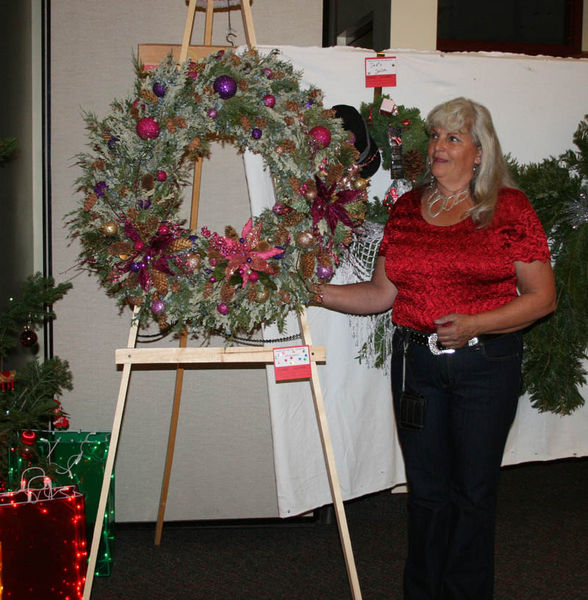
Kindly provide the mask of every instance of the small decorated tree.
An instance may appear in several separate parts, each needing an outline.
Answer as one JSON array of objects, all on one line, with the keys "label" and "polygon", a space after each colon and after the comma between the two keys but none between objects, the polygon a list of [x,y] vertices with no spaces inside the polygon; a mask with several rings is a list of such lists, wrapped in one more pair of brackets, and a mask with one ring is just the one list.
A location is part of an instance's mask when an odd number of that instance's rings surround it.
[{"label": "small decorated tree", "polygon": [[[72,378],[67,361],[54,356],[41,362],[34,353],[37,348],[37,335],[35,330],[56,317],[51,307],[54,302],[62,298],[72,285],[68,283],[56,285],[53,279],[38,273],[29,277],[23,285],[20,297],[7,299],[6,306],[0,316],[0,489],[5,489],[9,476],[10,453],[15,453],[27,462],[27,466],[41,466],[49,472],[48,466],[36,447],[37,431],[52,427],[65,430],[70,424],[57,398],[64,389],[72,389]],[[31,350],[31,356],[22,367],[14,364],[19,345]]]}]

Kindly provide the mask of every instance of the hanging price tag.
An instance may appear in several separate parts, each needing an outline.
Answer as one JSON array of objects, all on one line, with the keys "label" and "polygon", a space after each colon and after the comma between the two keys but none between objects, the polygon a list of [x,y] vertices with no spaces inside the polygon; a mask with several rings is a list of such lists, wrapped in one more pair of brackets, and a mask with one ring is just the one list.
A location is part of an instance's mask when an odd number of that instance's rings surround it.
[{"label": "hanging price tag", "polygon": [[303,346],[297,346],[278,348],[273,348],[274,358],[275,377],[276,381],[307,379],[311,377],[310,353],[309,346],[305,345]]},{"label": "hanging price tag", "polygon": [[365,59],[365,71],[366,87],[396,87],[396,57],[376,56],[378,57],[369,57]]}]

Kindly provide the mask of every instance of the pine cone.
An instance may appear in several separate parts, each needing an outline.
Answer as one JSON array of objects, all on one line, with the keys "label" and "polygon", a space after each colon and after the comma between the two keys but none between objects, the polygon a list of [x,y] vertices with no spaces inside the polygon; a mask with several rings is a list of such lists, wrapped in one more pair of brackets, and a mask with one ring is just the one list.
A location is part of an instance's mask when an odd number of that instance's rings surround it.
[{"label": "pine cone", "polygon": [[240,79],[238,82],[238,86],[241,91],[246,92],[248,91],[249,85],[246,79]]},{"label": "pine cone", "polygon": [[162,296],[167,295],[168,287],[168,276],[161,272],[155,269],[151,269],[150,273],[153,283],[155,287]]},{"label": "pine cone", "polygon": [[175,123],[174,122],[171,118],[166,118],[165,123],[166,129],[172,133],[175,133],[177,128]]},{"label": "pine cone", "polygon": [[324,267],[328,267],[332,265],[332,261],[330,253],[327,250],[323,249],[319,251],[318,261],[320,265]]},{"label": "pine cone", "polygon": [[327,175],[326,180],[327,186],[331,186],[334,183],[342,178],[344,173],[344,167],[339,162],[330,168]]},{"label": "pine cone", "polygon": [[156,103],[160,100],[159,99],[151,90],[148,90],[142,89],[139,95],[147,101],[152,103]]},{"label": "pine cone", "polygon": [[89,212],[93,207],[96,203],[98,198],[94,192],[86,197],[84,204],[84,210],[85,212]]},{"label": "pine cone", "polygon": [[142,188],[148,191],[152,190],[154,187],[155,183],[155,179],[153,175],[151,174],[147,174],[142,177],[141,184]]},{"label": "pine cone", "polygon": [[170,253],[174,253],[189,249],[192,247],[192,242],[188,239],[183,238],[179,238],[170,243],[169,248]]},{"label": "pine cone", "polygon": [[249,130],[251,127],[251,123],[248,117],[244,115],[243,114],[240,118],[240,122],[242,127],[246,130]]},{"label": "pine cone", "polygon": [[238,240],[239,236],[233,226],[229,225],[225,226],[225,237],[229,238],[233,240]]},{"label": "pine cone", "polygon": [[311,251],[302,255],[300,259],[300,270],[304,278],[309,279],[314,275],[315,267],[315,256]]},{"label": "pine cone", "polygon": [[296,211],[292,211],[284,216],[282,220],[282,225],[289,228],[293,227],[297,225],[303,221],[305,217],[305,215],[301,213]]},{"label": "pine cone", "polygon": [[403,154],[403,166],[406,177],[412,181],[415,182],[425,170],[425,160],[421,152],[415,149],[408,151]]},{"label": "pine cone", "polygon": [[124,254],[129,254],[133,253],[133,246],[128,242],[115,242],[108,247],[108,253],[113,256]]},{"label": "pine cone", "polygon": [[166,330],[169,326],[166,315],[164,314],[160,314],[157,319],[160,331],[162,331]]},{"label": "pine cone", "polygon": [[256,301],[258,292],[257,286],[255,283],[248,286],[246,294],[247,299],[250,303]]},{"label": "pine cone", "polygon": [[235,290],[233,286],[230,285],[225,283],[222,287],[220,293],[221,298],[223,302],[228,303],[232,300],[235,294]]},{"label": "pine cone", "polygon": [[133,306],[140,306],[144,304],[145,299],[144,295],[139,297],[129,297],[128,300],[129,304]]},{"label": "pine cone", "polygon": [[173,116],[173,121],[176,126],[180,128],[186,128],[186,122],[184,118],[180,116],[175,116],[174,118]]}]

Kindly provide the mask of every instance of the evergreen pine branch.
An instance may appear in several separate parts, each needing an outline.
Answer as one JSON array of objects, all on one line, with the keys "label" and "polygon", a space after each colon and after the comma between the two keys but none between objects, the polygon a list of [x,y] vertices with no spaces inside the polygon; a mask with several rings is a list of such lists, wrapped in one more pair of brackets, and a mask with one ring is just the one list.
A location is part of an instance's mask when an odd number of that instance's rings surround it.
[{"label": "evergreen pine branch", "polygon": [[52,277],[45,277],[39,272],[28,277],[22,286],[20,298],[9,300],[4,312],[0,314],[0,357],[5,358],[11,350],[18,346],[20,336],[25,325],[33,329],[38,328],[46,322],[55,318],[55,314],[52,308],[53,303],[62,298],[72,286],[69,282],[56,285]]},{"label": "evergreen pine branch", "polygon": [[588,175],[588,122],[584,119],[573,137],[580,152],[568,151],[557,158],[551,157],[539,163],[520,166],[512,160],[510,164],[517,183],[530,199],[541,221],[549,240],[556,283],[557,309],[553,314],[537,323],[525,333],[525,353],[523,363],[523,378],[533,406],[541,412],[548,411],[564,415],[570,414],[585,403],[579,388],[586,384],[587,373],[583,363],[588,357],[588,304],[585,299],[588,286],[588,226],[584,223],[571,223],[569,207],[581,194],[583,181]]}]

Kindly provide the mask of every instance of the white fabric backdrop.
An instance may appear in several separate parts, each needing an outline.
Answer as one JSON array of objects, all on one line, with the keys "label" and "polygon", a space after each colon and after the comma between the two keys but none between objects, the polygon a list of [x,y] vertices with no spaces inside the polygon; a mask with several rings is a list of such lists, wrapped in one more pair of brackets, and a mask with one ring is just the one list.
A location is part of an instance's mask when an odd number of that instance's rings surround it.
[{"label": "white fabric backdrop", "polygon": [[[397,87],[382,90],[399,104],[419,107],[423,116],[439,102],[462,95],[482,103],[490,109],[505,152],[509,152],[522,163],[535,162],[572,148],[572,135],[586,112],[588,96],[588,60],[560,59],[501,54],[451,54],[391,50],[386,53],[397,57]],[[327,346],[327,364],[319,370],[343,498],[348,499],[404,483],[403,463],[395,432],[389,380],[380,370],[366,368],[355,359],[357,351],[347,317],[319,308],[310,308],[309,319],[313,344]],[[287,517],[330,503],[331,499],[309,385],[305,382],[276,384],[271,366],[268,375],[279,511],[280,516]],[[526,398],[522,398],[506,448],[504,464],[588,455],[588,405],[566,417],[536,412]],[[303,84],[320,86],[325,95],[325,107],[341,103],[357,107],[373,98],[373,90],[364,88],[364,58],[375,54],[362,49],[336,48],[281,47],[281,51],[303,74]],[[273,204],[271,180],[257,156],[246,155],[245,163],[253,214]],[[382,198],[388,186],[389,173],[381,170],[372,179],[370,195]],[[293,319],[289,333],[297,332],[297,323]],[[266,337],[275,337],[278,332],[266,330]]]}]

